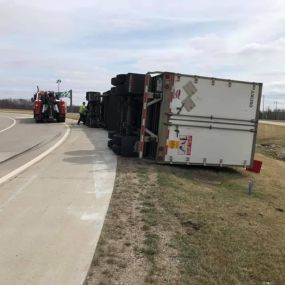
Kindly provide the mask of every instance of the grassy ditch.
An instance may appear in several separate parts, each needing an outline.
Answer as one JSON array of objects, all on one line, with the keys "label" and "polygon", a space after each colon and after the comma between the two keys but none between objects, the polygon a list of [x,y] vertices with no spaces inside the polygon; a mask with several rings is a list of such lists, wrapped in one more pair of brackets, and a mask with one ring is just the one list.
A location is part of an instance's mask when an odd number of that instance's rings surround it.
[{"label": "grassy ditch", "polygon": [[[265,168],[262,174],[257,176],[240,169],[223,169],[192,167],[176,167],[152,165],[132,159],[119,158],[119,171],[109,211],[89,275],[87,284],[283,284],[285,280],[284,266],[285,262],[285,182],[282,176],[285,172],[285,166],[270,158],[258,154],[258,158],[264,161]],[[246,194],[249,180],[255,180],[255,192],[251,195]]]},{"label": "grassy ditch", "polygon": [[175,224],[179,225],[173,235],[173,243],[178,253],[177,258],[180,264],[181,284],[282,284],[285,280],[285,274],[283,269],[285,264],[285,243],[284,239],[285,231],[284,217],[285,201],[285,184],[280,171],[274,182],[268,179],[267,175],[255,177],[256,182],[254,195],[247,195],[247,184],[254,176],[241,170],[226,169],[222,170],[194,168],[190,170],[181,168],[167,167],[159,171],[159,183],[161,187],[161,196],[160,203],[167,211]]},{"label": "grassy ditch", "polygon": [[[177,167],[156,165],[134,159],[118,158],[118,170],[115,187],[107,216],[86,284],[228,284],[257,284],[272,285],[285,283],[285,177],[285,164],[259,149],[256,158],[263,161],[263,169],[261,174],[252,174],[240,168],[231,168]],[[259,128],[258,143],[267,143],[284,144],[283,129],[273,126]],[[254,193],[247,195],[248,181],[255,181]]]}]

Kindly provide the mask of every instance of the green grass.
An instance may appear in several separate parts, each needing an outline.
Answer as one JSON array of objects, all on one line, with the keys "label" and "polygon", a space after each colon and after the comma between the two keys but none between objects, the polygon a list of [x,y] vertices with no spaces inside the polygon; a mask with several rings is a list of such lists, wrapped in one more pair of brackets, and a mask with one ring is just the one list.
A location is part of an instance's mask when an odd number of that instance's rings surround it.
[{"label": "green grass", "polygon": [[[264,189],[261,182],[257,182],[257,192],[250,196],[247,193],[247,183],[252,177],[241,170],[226,169],[222,170],[208,169],[202,170],[194,167],[187,170],[173,167],[159,168],[160,203],[170,217],[175,217],[177,225],[177,231],[174,235],[174,245],[179,253],[177,257],[181,265],[180,269],[182,278],[181,283],[186,284],[265,284],[270,281],[270,284],[282,284],[285,279],[285,273],[283,269],[285,262],[285,243],[281,236],[284,231],[284,226],[280,220],[275,219],[279,215],[276,210],[269,211],[268,204],[272,198],[271,194]],[[196,182],[202,176],[207,183]],[[211,184],[212,180],[219,181],[220,185]]]}]

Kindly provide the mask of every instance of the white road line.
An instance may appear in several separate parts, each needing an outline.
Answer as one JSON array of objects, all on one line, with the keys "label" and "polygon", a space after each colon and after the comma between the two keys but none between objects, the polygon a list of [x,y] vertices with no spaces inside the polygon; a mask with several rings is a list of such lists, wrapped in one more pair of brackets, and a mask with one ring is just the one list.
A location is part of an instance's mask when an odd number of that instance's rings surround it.
[{"label": "white road line", "polygon": [[0,117],[5,117],[11,119],[13,122],[10,126],[2,130],[0,130],[0,133],[4,132],[13,127],[14,125],[15,127],[16,121],[14,118],[7,116],[2,116]]},{"label": "white road line", "polygon": [[58,147],[66,140],[70,133],[70,127],[67,125],[66,124],[67,129],[66,133],[64,135],[57,143],[47,150],[35,158],[23,165],[12,171],[6,175],[0,178],[0,185],[19,174],[28,168],[41,160],[53,151]]}]

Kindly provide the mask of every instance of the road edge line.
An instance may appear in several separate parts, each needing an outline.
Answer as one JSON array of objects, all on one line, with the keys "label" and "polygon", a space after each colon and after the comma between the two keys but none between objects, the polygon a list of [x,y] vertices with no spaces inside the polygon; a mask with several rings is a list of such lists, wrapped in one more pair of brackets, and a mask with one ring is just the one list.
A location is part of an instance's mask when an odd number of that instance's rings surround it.
[{"label": "road edge line", "polygon": [[2,177],[0,179],[0,185],[4,183],[10,179],[16,176],[24,171],[44,158],[57,148],[66,140],[70,133],[70,127],[66,124],[67,129],[64,135],[57,143],[47,150],[41,154],[30,161],[21,166]]},{"label": "road edge line", "polygon": [[4,132],[8,130],[16,125],[16,120],[13,118],[9,116],[1,116],[4,117],[11,119],[13,122],[10,126],[2,130],[0,130],[0,133]]}]

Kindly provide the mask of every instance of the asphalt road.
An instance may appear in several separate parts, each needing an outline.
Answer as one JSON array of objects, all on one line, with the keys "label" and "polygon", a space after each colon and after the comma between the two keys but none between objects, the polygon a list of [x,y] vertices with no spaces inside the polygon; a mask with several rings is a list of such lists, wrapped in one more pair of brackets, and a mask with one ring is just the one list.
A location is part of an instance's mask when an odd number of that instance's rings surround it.
[{"label": "asphalt road", "polygon": [[[0,113],[0,246],[0,284],[81,284],[84,280],[91,262],[102,227],[112,193],[116,171],[116,157],[106,147],[107,135],[105,131],[100,129],[90,129],[70,122],[66,123],[36,124],[28,115],[10,114]],[[17,173],[17,169],[23,172]]]}]

